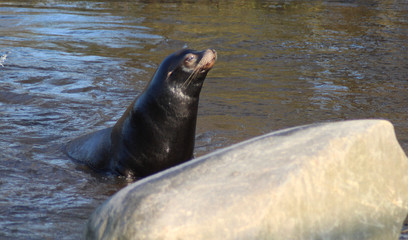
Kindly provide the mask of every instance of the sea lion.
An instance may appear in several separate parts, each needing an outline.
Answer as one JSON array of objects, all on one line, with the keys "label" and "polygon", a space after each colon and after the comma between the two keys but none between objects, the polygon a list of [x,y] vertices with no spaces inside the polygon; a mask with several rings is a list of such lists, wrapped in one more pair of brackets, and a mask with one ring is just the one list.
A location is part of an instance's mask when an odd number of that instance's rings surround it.
[{"label": "sea lion", "polygon": [[73,159],[83,163],[98,171],[109,172],[135,179],[145,177],[193,158],[197,114],[200,92],[207,74],[213,66],[217,57],[216,50],[208,49],[200,52],[194,50],[184,49],[170,55],[162,62],[145,89],[130,105],[113,127],[97,131],[75,139],[67,144],[65,149],[68,156]]}]

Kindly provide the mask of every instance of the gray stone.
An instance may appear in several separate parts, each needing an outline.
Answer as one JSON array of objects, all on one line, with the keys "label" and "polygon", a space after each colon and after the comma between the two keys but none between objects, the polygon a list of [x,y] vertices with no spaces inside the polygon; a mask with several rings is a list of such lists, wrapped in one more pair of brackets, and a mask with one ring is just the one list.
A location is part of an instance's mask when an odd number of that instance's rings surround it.
[{"label": "gray stone", "polygon": [[103,204],[93,213],[88,223],[86,233],[87,239],[195,239],[370,239],[398,239],[403,221],[407,214],[408,198],[408,161],[397,141],[391,124],[383,120],[358,120],[305,126],[275,132],[252,139],[215,152],[139,181],[124,188]]}]

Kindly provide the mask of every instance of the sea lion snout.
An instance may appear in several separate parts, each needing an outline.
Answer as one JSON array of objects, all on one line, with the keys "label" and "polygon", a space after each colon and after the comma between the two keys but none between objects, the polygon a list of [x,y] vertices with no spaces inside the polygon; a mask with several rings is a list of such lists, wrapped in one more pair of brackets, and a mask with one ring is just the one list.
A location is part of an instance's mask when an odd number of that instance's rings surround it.
[{"label": "sea lion snout", "polygon": [[206,49],[204,53],[202,58],[199,64],[199,67],[203,70],[210,70],[214,65],[217,59],[217,52],[213,49]]}]

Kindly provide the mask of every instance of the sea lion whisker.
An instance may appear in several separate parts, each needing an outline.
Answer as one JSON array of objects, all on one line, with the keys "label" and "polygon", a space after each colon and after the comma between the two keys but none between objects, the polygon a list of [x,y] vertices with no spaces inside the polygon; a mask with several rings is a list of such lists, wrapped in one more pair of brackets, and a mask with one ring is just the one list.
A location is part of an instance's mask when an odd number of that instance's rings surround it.
[{"label": "sea lion whisker", "polygon": [[189,85],[196,76],[197,75],[195,70],[194,69],[188,78],[185,82],[187,83],[187,87]]},{"label": "sea lion whisker", "polygon": [[192,72],[187,79],[183,82],[182,87],[185,87],[189,85],[187,84],[190,80],[192,77],[193,72]]},{"label": "sea lion whisker", "polygon": [[198,72],[196,69],[192,71],[192,72],[183,84],[182,87],[188,87],[191,83],[193,79],[197,76]]},{"label": "sea lion whisker", "polygon": [[192,83],[193,79],[195,79],[199,73],[199,69],[197,69],[193,71],[192,76],[189,81],[187,86],[188,86]]}]

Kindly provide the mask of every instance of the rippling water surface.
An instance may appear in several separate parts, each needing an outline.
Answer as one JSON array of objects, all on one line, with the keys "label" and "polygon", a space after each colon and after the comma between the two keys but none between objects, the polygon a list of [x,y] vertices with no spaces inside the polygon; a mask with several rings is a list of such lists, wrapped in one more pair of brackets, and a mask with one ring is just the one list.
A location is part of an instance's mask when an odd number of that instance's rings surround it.
[{"label": "rippling water surface", "polygon": [[168,3],[157,1],[75,1],[42,0],[25,2],[0,0],[0,64],[0,98],[0,239],[79,239],[89,214],[103,201],[126,184],[123,180],[97,176],[70,161],[60,150],[61,145],[71,139],[84,133],[111,126],[121,115],[130,102],[140,93],[161,61],[169,54],[183,47],[198,49],[215,48],[219,55],[218,62],[208,76],[201,94],[197,131],[196,156],[278,129],[318,122],[365,118],[381,118],[390,120],[394,125],[403,149],[408,150],[408,2],[399,0],[391,1],[362,0],[358,1],[201,1],[197,3],[187,1]]}]

